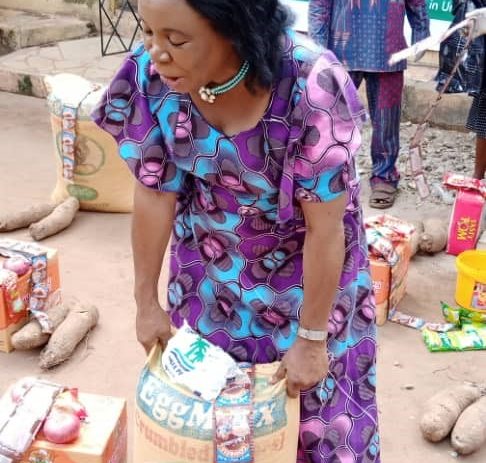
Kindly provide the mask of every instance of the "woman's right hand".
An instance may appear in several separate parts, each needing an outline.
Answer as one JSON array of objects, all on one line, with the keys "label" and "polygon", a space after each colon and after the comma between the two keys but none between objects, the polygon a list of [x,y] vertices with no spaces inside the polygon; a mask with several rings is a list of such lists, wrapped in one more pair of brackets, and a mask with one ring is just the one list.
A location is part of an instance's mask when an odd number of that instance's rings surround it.
[{"label": "woman's right hand", "polygon": [[144,348],[147,354],[149,353],[153,346],[158,342],[164,350],[168,341],[172,337],[170,317],[157,301],[154,301],[149,303],[141,303],[137,304],[136,331],[137,339]]}]

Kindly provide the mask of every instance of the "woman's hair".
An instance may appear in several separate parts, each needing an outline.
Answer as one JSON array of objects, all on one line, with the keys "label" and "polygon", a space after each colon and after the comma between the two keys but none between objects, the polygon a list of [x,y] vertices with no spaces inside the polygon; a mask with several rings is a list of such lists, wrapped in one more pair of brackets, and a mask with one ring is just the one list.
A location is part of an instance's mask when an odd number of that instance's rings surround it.
[{"label": "woman's hair", "polygon": [[287,27],[292,23],[293,17],[290,11],[277,0],[186,0],[189,5],[201,15],[207,19],[215,30],[230,41],[241,58],[248,61],[250,66],[248,86],[251,90],[256,84],[265,88],[270,88],[279,70],[282,54],[283,43],[282,36]]}]

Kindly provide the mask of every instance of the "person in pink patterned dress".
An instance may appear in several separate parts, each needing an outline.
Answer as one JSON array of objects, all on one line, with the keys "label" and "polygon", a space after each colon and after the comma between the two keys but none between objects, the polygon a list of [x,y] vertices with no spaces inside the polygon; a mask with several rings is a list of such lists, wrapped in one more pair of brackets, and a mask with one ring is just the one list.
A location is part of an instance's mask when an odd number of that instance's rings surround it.
[{"label": "person in pink patterned dress", "polygon": [[[301,414],[298,462],[380,462],[380,454],[375,387],[376,371],[375,311],[354,156],[361,142],[360,127],[365,114],[352,80],[334,55],[289,31],[289,12],[276,0],[140,0],[139,9],[144,25],[144,43],[125,60],[95,112],[94,120],[118,141],[120,153],[137,179],[134,207],[132,237],[135,268],[135,295],[137,306],[137,337],[147,351],[157,342],[166,345],[172,325],[180,327],[184,320],[205,338],[224,349],[238,361],[261,363],[282,361],[275,380],[286,377],[289,395],[301,398]],[[162,262],[171,235],[167,312],[161,309],[157,288]]]}]

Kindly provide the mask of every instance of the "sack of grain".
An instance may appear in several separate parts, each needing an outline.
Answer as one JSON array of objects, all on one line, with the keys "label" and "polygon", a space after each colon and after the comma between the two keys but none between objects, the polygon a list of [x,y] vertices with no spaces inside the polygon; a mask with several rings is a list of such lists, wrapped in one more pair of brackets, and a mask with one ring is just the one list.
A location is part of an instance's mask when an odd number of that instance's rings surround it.
[{"label": "sack of grain", "polygon": [[[299,399],[289,399],[286,393],[286,385],[284,381],[270,386],[269,381],[278,368],[278,363],[254,365],[252,391],[253,396],[252,407],[252,435],[250,440],[239,438],[238,429],[218,430],[219,435],[225,434],[235,437],[222,446],[218,445],[215,430],[214,402],[204,401],[185,388],[174,384],[166,374],[161,365],[161,349],[157,345],[152,351],[141,374],[136,395],[134,461],[140,463],[187,463],[191,462],[212,463],[218,462],[251,461],[255,463],[296,463],[299,422]],[[249,455],[248,449],[253,447],[253,455]],[[219,451],[215,459],[215,445]]]},{"label": "sack of grain", "polygon": [[98,127],[90,118],[90,114],[102,96],[104,89],[79,76],[68,74],[59,74],[54,76],[47,76],[45,80],[49,93],[47,99],[54,141],[57,176],[57,182],[51,198],[55,201],[62,201],[70,195],[77,197],[83,210],[106,212],[130,212],[132,208],[133,186],[134,180],[118,153],[118,146],[112,137]]}]

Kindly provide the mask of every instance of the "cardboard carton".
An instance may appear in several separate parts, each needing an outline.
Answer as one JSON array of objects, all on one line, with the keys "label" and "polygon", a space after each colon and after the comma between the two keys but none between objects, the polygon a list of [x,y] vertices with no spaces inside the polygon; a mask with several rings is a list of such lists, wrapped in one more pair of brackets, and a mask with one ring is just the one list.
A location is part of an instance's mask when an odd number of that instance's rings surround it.
[{"label": "cardboard carton", "polygon": [[458,191],[454,204],[449,227],[447,253],[454,255],[458,255],[462,252],[468,250],[475,249],[479,235],[483,211],[485,200],[481,193],[472,189],[468,190],[464,189]]},{"label": "cardboard carton", "polygon": [[411,255],[411,248],[409,240],[397,244],[395,249],[399,257],[395,265],[391,265],[382,258],[380,258],[370,255],[370,262],[371,274],[376,302],[376,323],[381,326],[386,322],[389,310],[395,308],[406,293],[406,284],[408,271]]},{"label": "cardboard carton", "polygon": [[[18,330],[28,321],[29,317],[27,309],[30,297],[31,281],[31,272],[20,277],[17,283],[17,289],[24,303],[25,309],[18,313],[14,313],[11,309],[10,305],[7,301],[6,295],[0,286],[0,351],[9,352],[13,350],[11,343],[11,335]],[[4,259],[1,255],[6,253],[5,249],[11,249],[7,252],[14,252],[13,249],[23,249],[23,255],[26,255],[30,252],[39,252],[39,250],[46,252],[48,261],[47,268],[46,282],[49,289],[49,303],[54,303],[59,301],[60,293],[60,284],[58,254],[55,249],[49,248],[33,243],[14,240],[0,239],[0,261]]]},{"label": "cardboard carton", "polygon": [[58,445],[50,443],[43,438],[41,433],[30,448],[25,454],[20,463],[127,463],[127,418],[126,403],[125,399],[104,396],[80,393],[79,398],[87,410],[88,418],[82,425],[81,434],[77,440],[71,444]]}]

